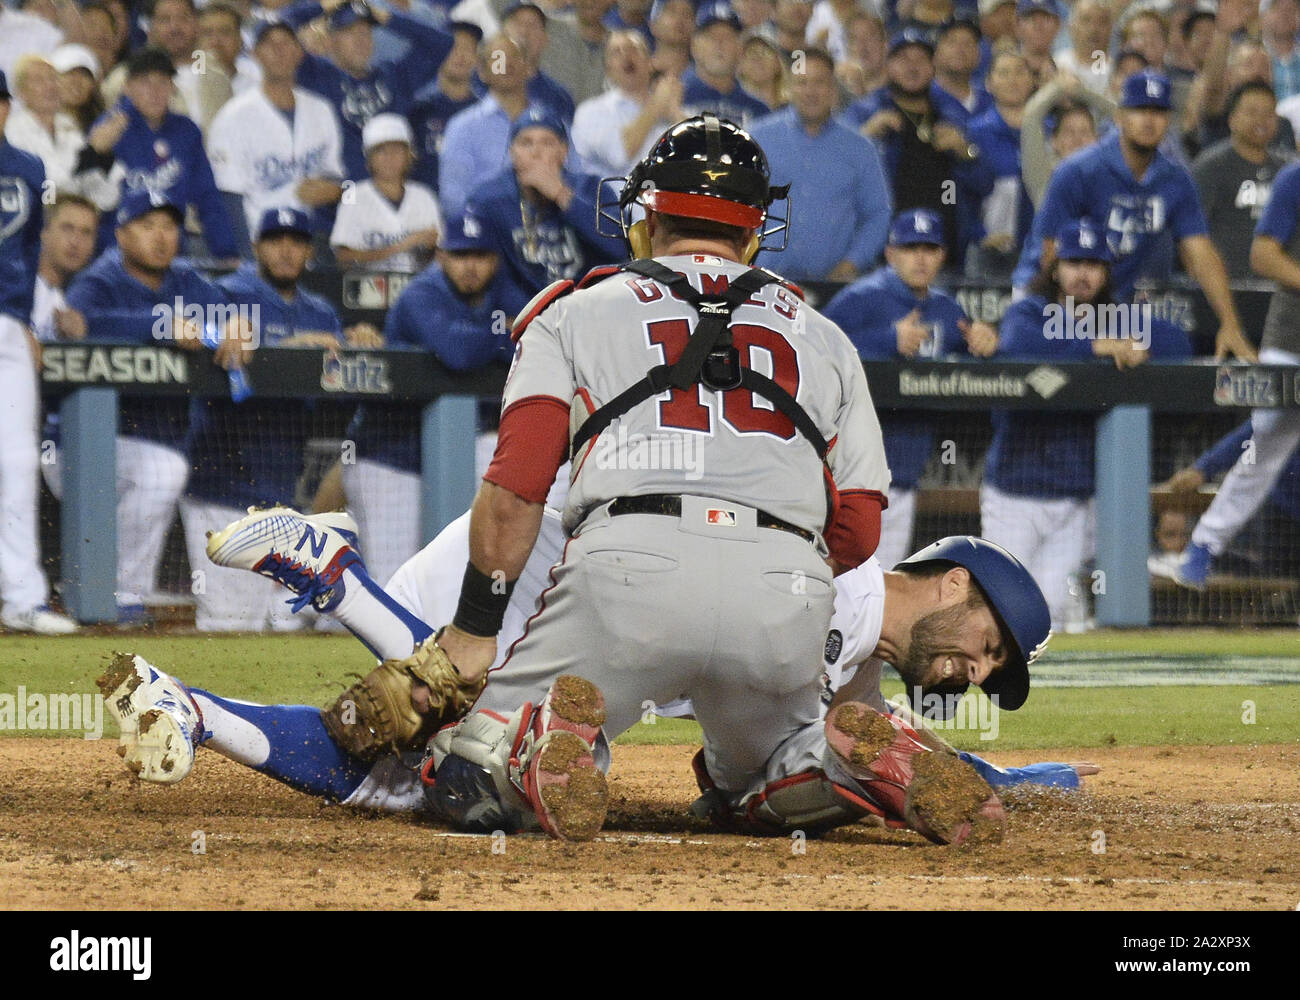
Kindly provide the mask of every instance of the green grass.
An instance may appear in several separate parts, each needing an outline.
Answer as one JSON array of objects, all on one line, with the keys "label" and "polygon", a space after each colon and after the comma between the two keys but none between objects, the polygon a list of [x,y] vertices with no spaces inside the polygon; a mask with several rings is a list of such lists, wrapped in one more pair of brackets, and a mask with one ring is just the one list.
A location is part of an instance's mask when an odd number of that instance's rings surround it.
[{"label": "green grass", "polygon": [[[364,672],[372,663],[364,649],[351,638],[332,636],[200,637],[75,637],[57,640],[0,636],[0,697],[15,695],[20,684],[30,693],[95,693],[94,681],[111,650],[130,649],[195,686],[226,696],[260,702],[325,704],[337,694],[350,672]],[[997,740],[981,740],[979,731],[945,731],[943,735],[962,748],[1009,750],[1070,746],[1091,747],[1184,744],[1188,745],[1300,742],[1300,685],[1265,686],[1089,688],[1035,690],[1024,710],[999,713]],[[1054,638],[1052,652],[1124,651],[1145,655],[1185,656],[1192,653],[1273,656],[1300,655],[1300,636],[1293,630],[1245,632],[1200,630],[1192,631],[1113,631]],[[659,719],[652,725],[637,725],[621,741],[648,744],[698,743],[699,727],[691,721]],[[1242,723],[1245,701],[1254,702],[1255,724]],[[900,684],[885,685],[887,697],[901,692]],[[979,722],[981,713],[967,711],[967,718]]]},{"label": "green grass", "polygon": [[1081,635],[1053,634],[1044,659],[1063,653],[1080,652],[1123,652],[1136,654],[1180,656],[1197,654],[1212,657],[1218,655],[1300,657],[1300,631],[1295,628],[1255,629],[1188,628],[1184,629],[1104,629]]}]

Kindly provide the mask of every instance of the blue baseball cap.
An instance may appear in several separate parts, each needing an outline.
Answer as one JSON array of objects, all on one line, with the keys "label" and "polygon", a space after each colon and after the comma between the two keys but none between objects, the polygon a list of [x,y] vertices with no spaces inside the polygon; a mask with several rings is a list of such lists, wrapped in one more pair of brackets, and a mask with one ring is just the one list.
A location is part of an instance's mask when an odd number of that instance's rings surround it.
[{"label": "blue baseball cap", "polygon": [[362,21],[373,25],[379,23],[369,4],[362,0],[352,0],[337,9],[330,15],[328,24],[331,30],[340,30]]},{"label": "blue baseball cap", "polygon": [[256,47],[269,32],[276,29],[280,29],[285,31],[296,39],[296,33],[293,26],[273,13],[269,13],[253,20],[252,29],[253,46]]},{"label": "blue baseball cap", "polygon": [[1055,236],[1056,257],[1060,260],[1086,260],[1097,261],[1109,264],[1113,263],[1113,256],[1109,248],[1105,232],[1097,227],[1091,219],[1083,218],[1064,226]]},{"label": "blue baseball cap", "polygon": [[495,251],[496,247],[488,237],[480,221],[471,214],[447,218],[445,228],[439,239],[438,248],[447,252],[470,251]]},{"label": "blue baseball cap", "polygon": [[716,23],[725,23],[730,25],[738,32],[743,32],[743,25],[739,17],[729,3],[724,0],[714,0],[714,2],[706,3],[700,6],[697,12],[695,27],[697,31],[702,30]]},{"label": "blue baseball cap", "polygon": [[1051,15],[1059,20],[1061,15],[1052,0],[1017,0],[1016,7],[1017,17],[1023,17],[1035,12],[1040,11]]},{"label": "blue baseball cap", "polygon": [[1049,639],[1051,622],[1049,609],[1043,593],[1025,566],[1006,549],[985,539],[972,536],[951,536],[933,543],[904,560],[900,565],[944,561],[965,567],[979,585],[1000,625],[1006,650],[1006,662],[980,685],[987,695],[997,696],[999,708],[1014,710],[1022,706],[1028,697],[1030,684],[1029,667],[1041,653]]},{"label": "blue baseball cap", "polygon": [[567,127],[563,119],[548,108],[540,105],[530,105],[512,124],[510,135],[512,141],[525,129],[533,127],[540,127],[548,129],[554,133],[565,143],[569,143],[569,136]]},{"label": "blue baseball cap", "polygon": [[944,246],[944,238],[942,221],[936,213],[927,209],[913,209],[898,214],[891,225],[889,235],[889,243],[896,246],[927,245]]},{"label": "blue baseball cap", "polygon": [[303,236],[309,239],[313,236],[311,223],[307,213],[297,208],[285,206],[266,210],[261,216],[257,229],[257,240],[281,233],[290,233]]},{"label": "blue baseball cap", "polygon": [[160,210],[170,213],[179,225],[184,221],[184,208],[170,197],[167,192],[144,189],[136,189],[123,194],[115,216],[116,226],[121,227],[151,212]]},{"label": "blue baseball cap", "polygon": [[888,55],[891,56],[903,48],[913,45],[923,47],[933,55],[935,46],[933,36],[929,31],[914,25],[909,25],[894,33],[890,38],[888,48]]},{"label": "blue baseball cap", "polygon": [[1163,110],[1172,110],[1171,84],[1167,76],[1154,70],[1144,69],[1129,76],[1124,82],[1120,104],[1120,108],[1153,108]]}]

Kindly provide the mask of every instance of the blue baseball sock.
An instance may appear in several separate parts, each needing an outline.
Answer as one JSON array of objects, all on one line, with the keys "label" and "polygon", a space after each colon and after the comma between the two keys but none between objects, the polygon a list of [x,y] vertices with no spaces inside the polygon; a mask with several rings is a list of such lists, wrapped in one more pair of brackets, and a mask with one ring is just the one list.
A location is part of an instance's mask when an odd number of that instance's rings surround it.
[{"label": "blue baseball sock", "polygon": [[409,656],[416,647],[433,633],[434,629],[414,615],[386,592],[371,578],[360,563],[355,563],[344,571],[345,582],[344,597],[330,613],[354,634],[379,659],[401,659]]},{"label": "blue baseball sock", "polygon": [[300,705],[262,705],[222,698],[192,687],[190,691],[203,714],[206,736],[204,746],[308,794],[339,802],[346,800],[369,774],[371,767],[349,756],[331,740],[316,707]]}]

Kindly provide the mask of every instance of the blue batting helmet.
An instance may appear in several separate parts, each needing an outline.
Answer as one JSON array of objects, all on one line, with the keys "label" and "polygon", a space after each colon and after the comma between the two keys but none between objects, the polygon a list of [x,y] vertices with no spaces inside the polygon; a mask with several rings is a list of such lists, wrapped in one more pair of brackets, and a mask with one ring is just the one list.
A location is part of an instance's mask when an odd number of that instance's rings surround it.
[{"label": "blue batting helmet", "polygon": [[1017,710],[1028,697],[1030,680],[1028,667],[1040,655],[1048,640],[1050,632],[1050,613],[1044,596],[1029,572],[1017,558],[999,545],[974,536],[950,536],[931,544],[902,561],[912,565],[937,561],[949,562],[966,568],[979,585],[1002,629],[1007,655],[1004,665],[980,685],[989,696],[997,696],[999,708]]}]

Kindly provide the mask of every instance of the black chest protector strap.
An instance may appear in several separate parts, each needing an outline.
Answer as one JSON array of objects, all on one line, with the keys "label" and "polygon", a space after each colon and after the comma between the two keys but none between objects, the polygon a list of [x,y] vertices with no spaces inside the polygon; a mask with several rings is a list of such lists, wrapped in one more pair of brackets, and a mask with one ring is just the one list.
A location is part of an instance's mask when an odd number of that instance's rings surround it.
[{"label": "black chest protector strap", "polygon": [[[653,260],[635,260],[624,265],[623,269],[661,283],[696,310],[700,318],[676,364],[656,366],[641,380],[593,412],[575,434],[571,447],[571,456],[577,455],[585,444],[638,404],[669,389],[684,390],[703,381],[704,365],[715,351],[732,346],[730,327],[733,311],[765,286],[780,281],[777,276],[761,268],[752,268],[729,283],[726,292],[719,297],[703,295],[690,284],[686,277]],[[761,396],[792,421],[824,461],[829,445],[807,412],[780,384],[741,364],[735,384],[717,391],[746,390]]]}]

